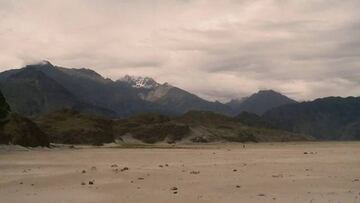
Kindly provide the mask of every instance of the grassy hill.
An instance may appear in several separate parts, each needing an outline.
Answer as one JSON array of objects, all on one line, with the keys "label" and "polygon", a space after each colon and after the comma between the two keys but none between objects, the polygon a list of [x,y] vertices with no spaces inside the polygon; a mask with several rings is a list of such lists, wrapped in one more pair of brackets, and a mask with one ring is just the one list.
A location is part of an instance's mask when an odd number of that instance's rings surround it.
[{"label": "grassy hill", "polygon": [[311,137],[274,129],[258,128],[250,127],[241,123],[235,119],[211,112],[197,111],[191,111],[179,117],[170,117],[155,113],[144,113],[125,119],[109,119],[82,113],[75,112],[70,110],[62,110],[41,117],[35,120],[42,130],[50,136],[50,141],[56,143],[79,144],[99,144],[116,141],[124,143],[146,143],[150,144],[159,143],[177,143],[212,142],[258,142],[310,140]]},{"label": "grassy hill", "polygon": [[49,135],[50,142],[54,143],[73,144],[87,144],[100,145],[104,143],[108,143],[113,141],[113,130],[112,132],[113,121],[109,119],[104,118],[90,114],[85,114],[70,110],[61,110],[39,117],[35,121],[44,132]]}]

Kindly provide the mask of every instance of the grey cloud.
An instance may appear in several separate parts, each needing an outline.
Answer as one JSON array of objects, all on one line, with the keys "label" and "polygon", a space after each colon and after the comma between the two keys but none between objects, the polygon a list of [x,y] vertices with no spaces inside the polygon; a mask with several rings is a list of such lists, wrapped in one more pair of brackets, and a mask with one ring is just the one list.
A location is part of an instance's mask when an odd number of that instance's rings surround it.
[{"label": "grey cloud", "polygon": [[227,100],[231,98],[244,96],[260,89],[274,89],[300,100],[304,100],[331,95],[359,95],[360,57],[360,16],[358,10],[360,2],[356,0],[319,0],[309,1],[287,0],[231,0],[217,1],[195,0],[156,0],[152,1],[140,0],[105,1],[95,0],[53,0],[49,1],[31,0],[21,0],[17,1],[3,0],[0,4],[0,66],[2,70],[23,65],[36,60],[47,59],[58,65],[72,67],[86,67],[94,69],[107,77],[116,79],[125,74],[151,76],[162,82],[169,82],[211,100]]}]

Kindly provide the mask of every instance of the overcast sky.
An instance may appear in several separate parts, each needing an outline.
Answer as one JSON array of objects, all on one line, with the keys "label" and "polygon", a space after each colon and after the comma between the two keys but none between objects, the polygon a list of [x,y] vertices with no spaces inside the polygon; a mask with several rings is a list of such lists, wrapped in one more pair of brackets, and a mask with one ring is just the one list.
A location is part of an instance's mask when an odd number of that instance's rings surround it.
[{"label": "overcast sky", "polygon": [[164,0],[21,0],[0,0],[0,70],[15,68],[44,59],[50,60],[54,64],[67,67],[84,67],[93,69],[106,77],[117,79],[126,74],[152,77],[160,82],[167,82],[197,94],[202,97],[213,100],[217,99],[222,101],[247,95],[261,89],[273,89],[299,100],[305,100],[332,95],[346,96],[351,95],[360,96],[360,0]]}]

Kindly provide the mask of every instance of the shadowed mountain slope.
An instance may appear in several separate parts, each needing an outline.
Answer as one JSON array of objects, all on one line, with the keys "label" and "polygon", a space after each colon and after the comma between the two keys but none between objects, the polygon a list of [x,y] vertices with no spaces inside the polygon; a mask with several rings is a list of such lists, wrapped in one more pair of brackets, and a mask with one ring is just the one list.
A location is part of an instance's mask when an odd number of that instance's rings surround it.
[{"label": "shadowed mountain slope", "polygon": [[230,108],[225,105],[218,102],[209,102],[179,88],[166,84],[158,84],[155,80],[148,78],[126,76],[125,78],[115,81],[104,78],[93,70],[83,68],[79,69],[72,69],[55,66],[49,62],[45,61],[38,64],[28,65],[24,68],[11,70],[0,73],[0,87],[14,111],[27,116],[36,116],[64,108],[69,108],[79,111],[114,117],[126,117],[144,112],[157,112],[170,115],[182,114],[190,110],[207,110],[226,114],[230,114]]},{"label": "shadowed mountain slope", "polygon": [[241,100],[233,100],[226,104],[231,107],[233,110],[234,115],[237,115],[244,111],[257,114],[257,115],[261,115],[265,112],[273,108],[274,108],[287,104],[295,103],[297,102],[279,93],[272,90],[262,90],[248,97]]},{"label": "shadowed mountain slope", "polygon": [[269,111],[264,114],[263,118],[275,125],[283,129],[299,133],[303,133],[311,135],[319,139],[332,140],[360,140],[360,97],[354,97],[343,98],[339,97],[328,97],[326,98],[318,99],[313,101],[287,105],[276,108]]}]

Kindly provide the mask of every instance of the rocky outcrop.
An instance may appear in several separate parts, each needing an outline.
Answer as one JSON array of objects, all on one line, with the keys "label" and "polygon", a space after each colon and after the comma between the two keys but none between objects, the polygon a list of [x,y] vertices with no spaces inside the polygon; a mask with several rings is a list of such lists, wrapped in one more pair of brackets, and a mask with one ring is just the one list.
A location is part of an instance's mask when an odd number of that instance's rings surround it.
[{"label": "rocky outcrop", "polygon": [[2,138],[1,140],[2,144],[8,144],[19,145],[27,147],[36,147],[38,146],[49,147],[49,140],[47,135],[43,132],[40,129],[35,123],[28,119],[13,113],[9,115],[9,119],[3,127]]},{"label": "rocky outcrop", "polygon": [[0,144],[11,144],[24,146],[26,147],[49,146],[48,136],[42,132],[36,124],[30,120],[14,113],[10,113],[10,108],[0,91]]}]

